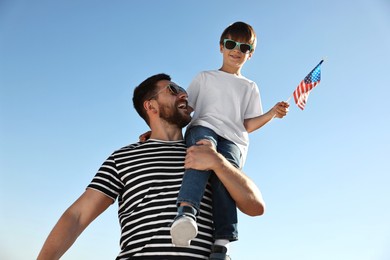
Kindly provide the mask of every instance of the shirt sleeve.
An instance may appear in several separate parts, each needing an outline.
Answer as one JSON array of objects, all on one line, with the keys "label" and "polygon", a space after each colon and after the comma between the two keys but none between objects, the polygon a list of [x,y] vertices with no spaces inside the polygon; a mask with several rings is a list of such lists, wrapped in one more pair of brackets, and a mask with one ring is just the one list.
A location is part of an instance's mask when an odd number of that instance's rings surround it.
[{"label": "shirt sleeve", "polygon": [[195,111],[196,107],[198,98],[201,84],[201,74],[198,74],[193,80],[190,84],[187,90],[188,96],[188,105],[194,109]]},{"label": "shirt sleeve", "polygon": [[262,115],[263,113],[262,105],[261,100],[259,88],[255,82],[253,82],[250,98],[249,103],[248,101],[247,106],[244,117],[246,119],[256,117]]},{"label": "shirt sleeve", "polygon": [[117,165],[116,164],[114,155],[109,156],[98,170],[98,171],[87,188],[95,189],[103,193],[115,201],[119,195],[121,191],[123,186],[121,181],[118,175]]}]

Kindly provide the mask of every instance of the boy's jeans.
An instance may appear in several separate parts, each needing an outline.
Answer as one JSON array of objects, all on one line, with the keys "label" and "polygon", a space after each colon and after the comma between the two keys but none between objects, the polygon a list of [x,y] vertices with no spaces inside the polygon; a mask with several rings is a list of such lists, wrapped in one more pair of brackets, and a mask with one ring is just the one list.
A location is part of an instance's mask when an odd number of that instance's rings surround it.
[{"label": "boy's jeans", "polygon": [[[182,184],[177,201],[178,205],[182,202],[190,203],[199,213],[200,202],[203,197],[207,183],[209,180],[212,188],[212,207],[214,226],[214,239],[226,239],[233,241],[238,239],[237,224],[237,209],[234,201],[214,172],[210,171],[200,171],[192,169],[186,169],[183,178]],[[220,153],[236,167],[239,168],[238,166],[240,161],[241,153],[238,147],[232,142],[219,136],[212,130],[206,127],[200,126],[194,126],[187,130],[185,137],[187,146],[189,147],[196,144],[196,142],[202,139],[208,139],[217,147],[217,151]]]}]

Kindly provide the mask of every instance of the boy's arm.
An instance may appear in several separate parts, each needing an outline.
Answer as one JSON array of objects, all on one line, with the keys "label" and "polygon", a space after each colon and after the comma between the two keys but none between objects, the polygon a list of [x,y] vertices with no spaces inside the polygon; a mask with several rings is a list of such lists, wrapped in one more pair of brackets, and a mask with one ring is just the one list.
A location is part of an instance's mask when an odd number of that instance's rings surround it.
[{"label": "boy's arm", "polygon": [[47,238],[37,258],[39,260],[45,260],[60,259],[63,254],[67,251],[82,232],[92,221],[112,204],[113,200],[97,190],[87,189],[63,214],[54,227]]},{"label": "boy's arm", "polygon": [[258,216],[264,214],[265,205],[260,190],[253,181],[240,170],[234,167],[224,156],[217,152],[210,142],[207,140],[201,140],[194,146],[187,149],[187,153],[185,161],[185,168],[191,168],[199,170],[213,170],[217,176],[221,181],[235,202],[238,208],[244,213],[251,216]]},{"label": "boy's arm", "polygon": [[288,112],[289,103],[283,101],[279,102],[272,108],[269,111],[262,115],[257,117],[246,119],[244,121],[244,126],[248,133],[250,133],[260,128],[266,124],[270,121],[275,117],[279,118],[283,118]]}]

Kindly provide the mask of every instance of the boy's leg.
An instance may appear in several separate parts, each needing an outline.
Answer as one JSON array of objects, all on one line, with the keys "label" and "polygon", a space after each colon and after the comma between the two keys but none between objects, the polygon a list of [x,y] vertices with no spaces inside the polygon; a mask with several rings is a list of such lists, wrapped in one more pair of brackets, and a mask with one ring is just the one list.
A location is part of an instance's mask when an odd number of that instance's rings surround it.
[{"label": "boy's leg", "polygon": [[[179,206],[183,203],[188,204],[192,206],[199,212],[200,203],[203,197],[204,193],[211,171],[203,171],[192,169],[186,169],[183,178],[181,187],[178,196],[177,203]],[[206,139],[210,140],[216,146],[218,137],[215,132],[208,128],[201,126],[195,126],[187,130],[185,137],[187,147],[195,145],[199,140]]]},{"label": "boy's leg", "polygon": [[[238,239],[237,224],[238,221],[237,216],[237,212],[236,205],[234,201],[222,183],[214,173],[210,179],[212,187],[213,212],[214,228],[215,226],[214,236],[215,240],[221,240],[234,241]],[[239,148],[232,142],[221,137],[219,137],[218,142],[218,146],[217,150],[228,160],[232,163],[233,166],[239,168],[241,157],[241,153]]]},{"label": "boy's leg", "polygon": [[[197,233],[196,215],[199,214],[200,203],[203,197],[206,186],[211,172],[209,171],[200,171],[192,169],[187,169],[184,174],[182,183],[177,200],[178,210],[178,214],[171,226],[172,243],[177,246],[185,247],[190,245],[191,240],[196,237]],[[216,134],[210,129],[200,126],[195,126],[188,130],[187,130],[185,139],[188,147],[196,144],[196,142],[202,139],[207,139],[211,141],[216,145]]]}]

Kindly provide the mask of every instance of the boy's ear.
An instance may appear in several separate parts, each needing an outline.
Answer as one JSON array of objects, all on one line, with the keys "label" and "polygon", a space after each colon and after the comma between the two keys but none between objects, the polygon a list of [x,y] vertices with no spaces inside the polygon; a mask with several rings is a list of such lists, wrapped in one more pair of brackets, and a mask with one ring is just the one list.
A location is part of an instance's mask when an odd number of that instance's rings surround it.
[{"label": "boy's ear", "polygon": [[248,56],[248,59],[246,60],[250,60],[254,52],[255,51],[251,52],[250,52]]},{"label": "boy's ear", "polygon": [[223,49],[224,47],[221,43],[220,45],[220,52],[223,53]]}]

